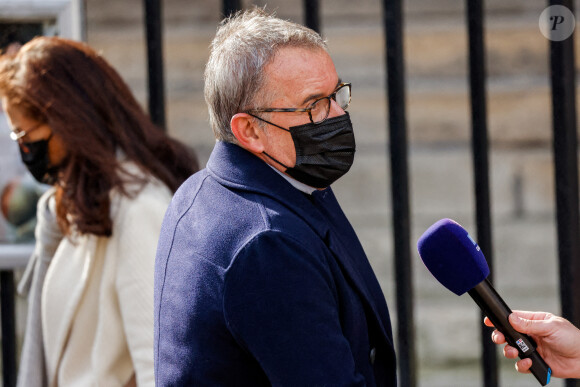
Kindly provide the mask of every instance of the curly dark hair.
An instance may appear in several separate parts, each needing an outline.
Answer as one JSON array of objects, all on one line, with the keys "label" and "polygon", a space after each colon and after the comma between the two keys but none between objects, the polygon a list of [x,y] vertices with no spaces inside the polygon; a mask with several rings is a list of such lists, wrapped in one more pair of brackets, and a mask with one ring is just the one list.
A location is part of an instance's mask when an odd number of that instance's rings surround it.
[{"label": "curly dark hair", "polygon": [[[116,189],[129,197],[136,193],[128,189],[127,182],[144,184],[151,175],[162,181],[174,192],[186,178],[198,170],[198,163],[193,151],[179,142],[171,138],[151,121],[120,76],[105,59],[86,44],[57,37],[37,37],[23,46],[17,54],[0,58],[0,93],[12,104],[19,107],[28,116],[48,125],[52,131],[61,137],[68,153],[60,170],[57,185],[57,216],[60,226],[66,234],[70,234],[72,224],[80,234],[112,235],[112,222],[110,216],[110,191]],[[139,166],[145,174],[131,174],[123,168],[118,156],[119,152]]]}]

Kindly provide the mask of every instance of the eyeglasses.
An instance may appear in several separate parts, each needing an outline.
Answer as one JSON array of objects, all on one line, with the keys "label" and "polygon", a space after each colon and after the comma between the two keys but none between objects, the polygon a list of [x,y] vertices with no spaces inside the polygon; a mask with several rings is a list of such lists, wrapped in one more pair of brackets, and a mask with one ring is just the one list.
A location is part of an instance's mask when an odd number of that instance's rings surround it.
[{"label": "eyeglasses", "polygon": [[31,132],[35,130],[40,127],[43,123],[40,123],[26,131],[19,128],[14,128],[14,130],[10,132],[10,138],[14,141],[18,141],[24,137]]},{"label": "eyeglasses", "polygon": [[346,110],[351,102],[351,83],[340,83],[333,93],[326,97],[323,97],[315,101],[306,108],[262,108],[246,111],[246,113],[259,112],[308,112],[311,123],[317,124],[326,120],[330,111],[331,99],[335,100],[342,110]]}]

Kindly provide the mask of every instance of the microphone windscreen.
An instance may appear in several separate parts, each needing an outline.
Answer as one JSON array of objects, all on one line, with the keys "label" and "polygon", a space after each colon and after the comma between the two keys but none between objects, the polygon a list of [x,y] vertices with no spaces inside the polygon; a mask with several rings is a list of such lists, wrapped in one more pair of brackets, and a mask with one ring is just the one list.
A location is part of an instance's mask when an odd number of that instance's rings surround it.
[{"label": "microphone windscreen", "polygon": [[426,230],[418,241],[418,249],[420,257],[433,276],[444,286],[455,294],[460,295],[472,289],[489,275],[490,271],[481,249],[464,228],[456,222],[450,219],[441,219]]}]

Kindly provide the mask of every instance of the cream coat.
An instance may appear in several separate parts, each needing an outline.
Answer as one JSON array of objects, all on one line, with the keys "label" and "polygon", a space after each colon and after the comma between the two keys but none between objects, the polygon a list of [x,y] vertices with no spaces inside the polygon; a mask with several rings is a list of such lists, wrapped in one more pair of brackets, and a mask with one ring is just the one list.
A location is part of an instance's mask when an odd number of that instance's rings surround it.
[{"label": "cream coat", "polygon": [[172,196],[170,190],[158,183],[150,183],[133,199],[120,195],[112,195],[113,236],[108,238],[91,235],[62,240],[48,269],[42,293],[42,327],[49,386],[125,386],[135,374],[137,386],[154,386],[153,349],[153,276],[155,252],[163,216]]}]

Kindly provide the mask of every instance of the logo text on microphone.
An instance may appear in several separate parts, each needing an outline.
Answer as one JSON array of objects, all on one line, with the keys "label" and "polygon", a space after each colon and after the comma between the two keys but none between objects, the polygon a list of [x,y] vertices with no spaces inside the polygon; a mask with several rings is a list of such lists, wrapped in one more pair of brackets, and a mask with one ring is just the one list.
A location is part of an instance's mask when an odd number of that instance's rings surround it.
[{"label": "logo text on microphone", "polygon": [[520,338],[520,339],[516,341],[516,343],[518,346],[524,353],[529,350],[529,348],[523,340],[523,339]]}]

